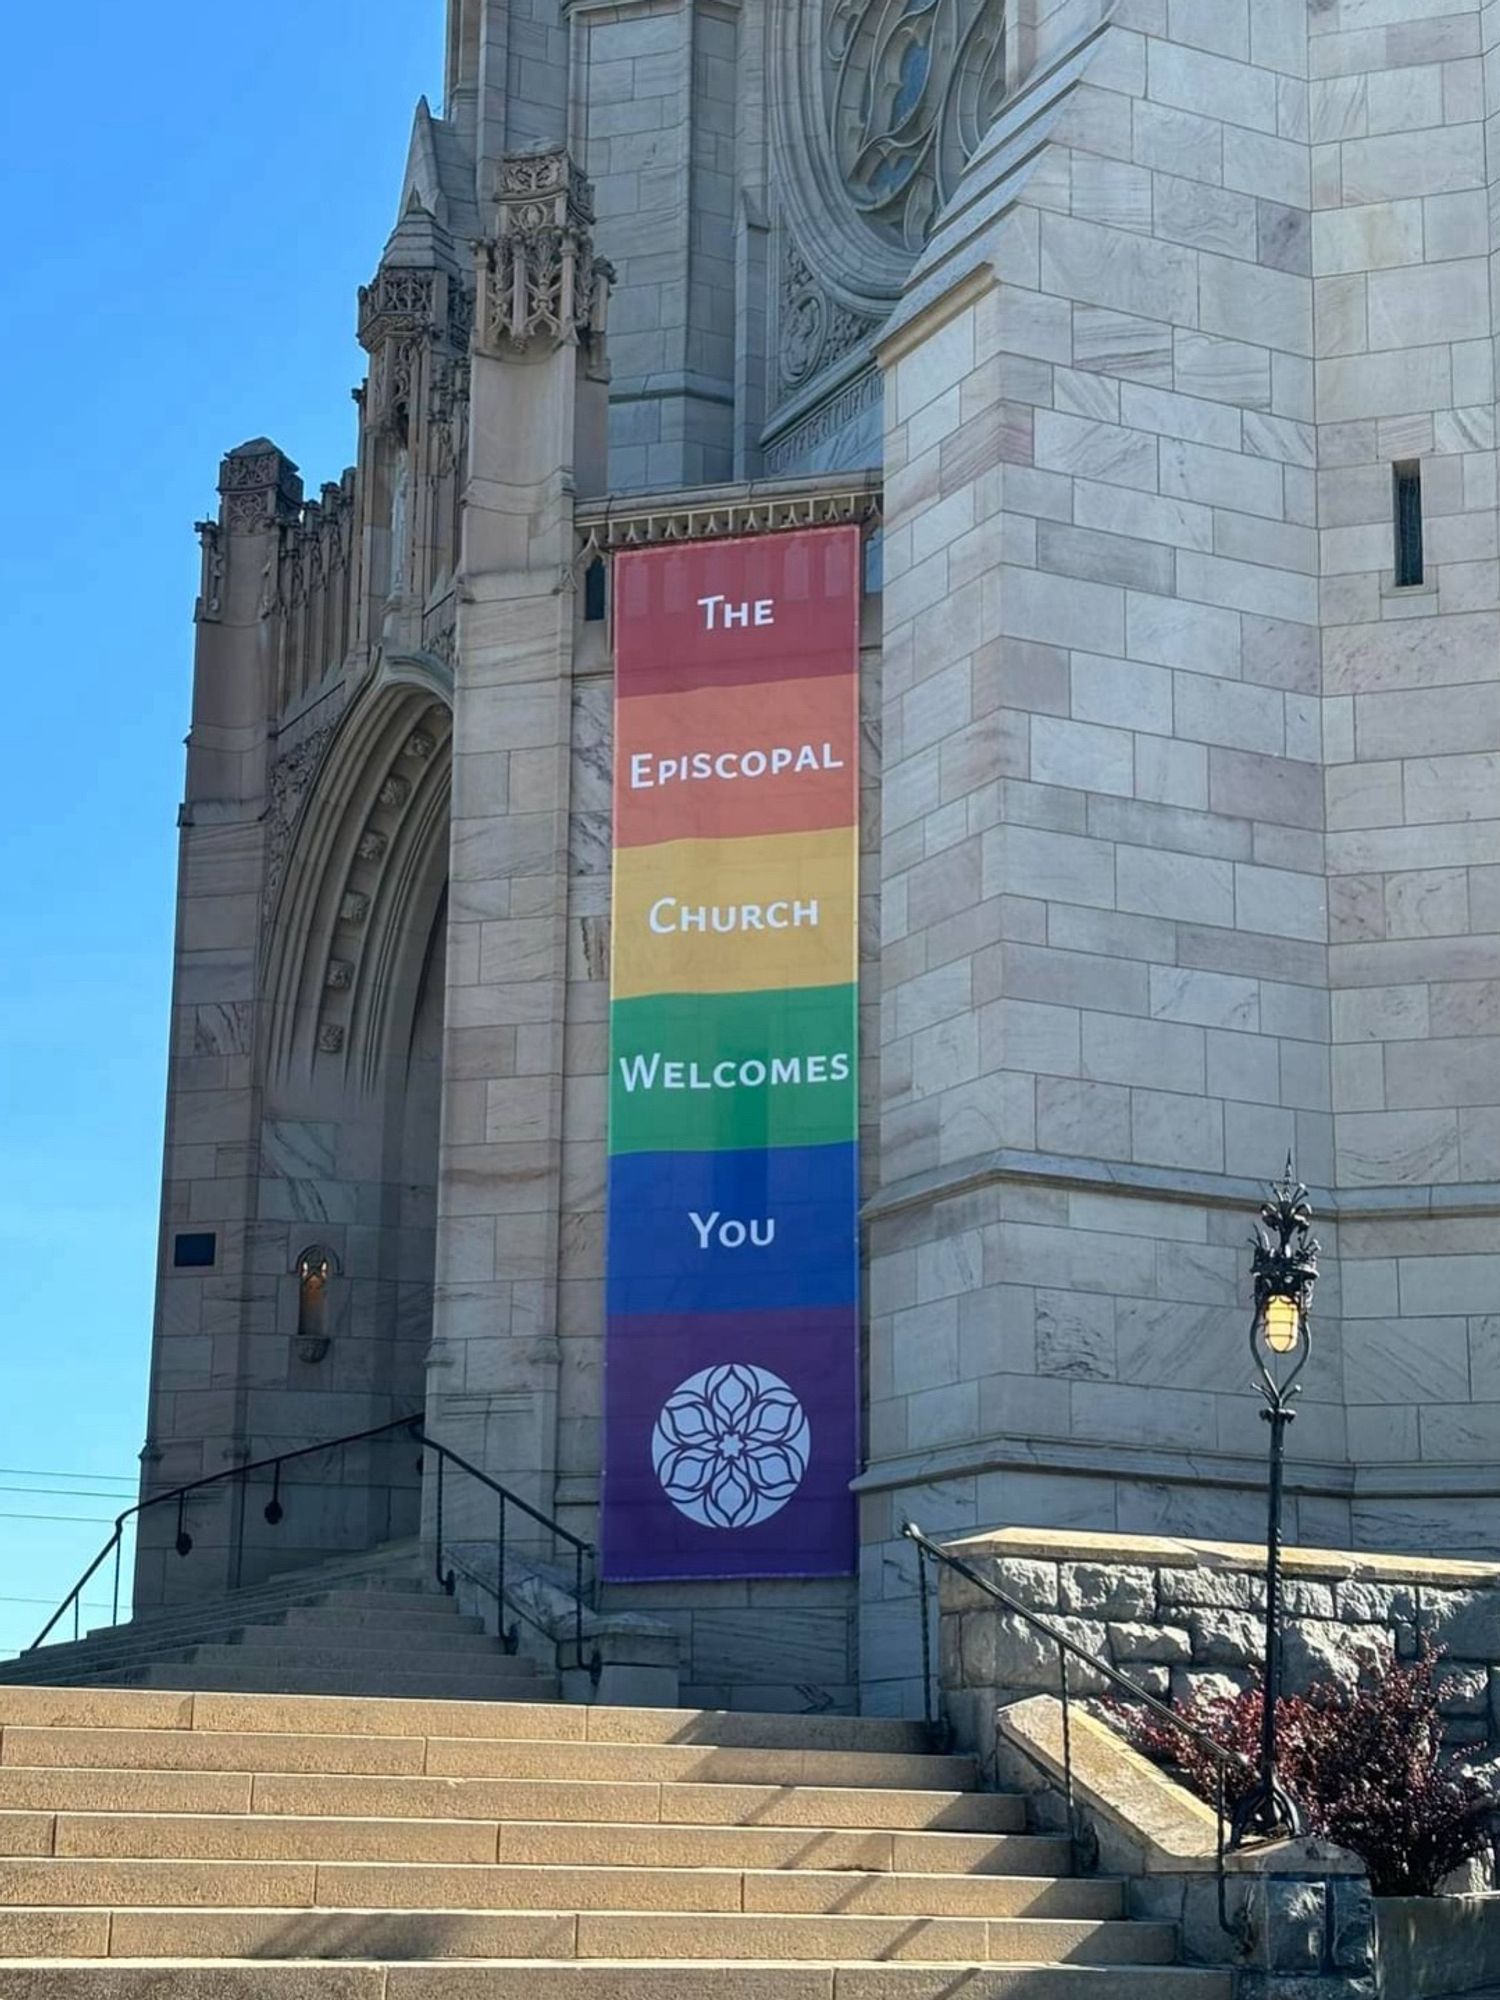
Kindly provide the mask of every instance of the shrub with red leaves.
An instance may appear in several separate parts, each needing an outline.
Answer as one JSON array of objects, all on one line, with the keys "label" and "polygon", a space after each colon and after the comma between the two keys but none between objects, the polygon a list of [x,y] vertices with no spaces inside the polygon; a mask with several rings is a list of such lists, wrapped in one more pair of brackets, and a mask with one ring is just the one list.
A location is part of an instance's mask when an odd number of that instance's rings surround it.
[{"label": "shrub with red leaves", "polygon": [[[1435,1673],[1440,1655],[1429,1648],[1410,1664],[1387,1664],[1356,1690],[1328,1681],[1300,1697],[1284,1697],[1278,1708],[1278,1776],[1301,1808],[1309,1832],[1328,1838],[1364,1859],[1375,1895],[1432,1896],[1444,1877],[1487,1848],[1493,1803],[1478,1781],[1443,1750]],[[1261,1691],[1256,1687],[1234,1697],[1203,1699],[1181,1707],[1182,1718],[1241,1760],[1227,1774],[1227,1805],[1230,1812],[1252,1784],[1258,1766],[1262,1709]],[[1112,1712],[1134,1747],[1170,1769],[1210,1804],[1215,1800],[1216,1762],[1208,1752],[1150,1712],[1111,1702]]]}]

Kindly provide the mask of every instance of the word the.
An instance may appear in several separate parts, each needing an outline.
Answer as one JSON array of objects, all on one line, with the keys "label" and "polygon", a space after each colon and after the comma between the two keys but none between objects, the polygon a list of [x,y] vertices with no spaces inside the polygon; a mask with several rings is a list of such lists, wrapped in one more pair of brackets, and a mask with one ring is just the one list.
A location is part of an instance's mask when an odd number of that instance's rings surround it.
[{"label": "word the", "polygon": [[736,604],[720,594],[699,598],[696,603],[704,612],[705,630],[721,629],[751,626],[768,626],[774,623],[774,600],[742,601]]},{"label": "word the", "polygon": [[847,1082],[850,1075],[850,1057],[844,1054],[722,1060],[706,1070],[696,1061],[667,1060],[659,1053],[618,1058],[626,1094],[660,1087],[667,1090],[701,1090]]},{"label": "word the", "polygon": [[790,928],[817,927],[819,923],[819,905],[817,901],[791,902],[784,899],[765,904],[746,904],[722,906],[685,906],[673,897],[663,897],[653,904],[648,914],[649,927],[654,933],[664,935],[709,930],[721,934],[743,931],[780,930]]},{"label": "word the", "polygon": [[700,1249],[707,1252],[716,1224],[718,1241],[723,1248],[735,1249],[743,1246],[748,1240],[753,1247],[767,1247],[774,1241],[776,1226],[774,1219],[752,1219],[748,1224],[735,1218],[720,1222],[720,1211],[715,1211],[705,1220],[695,1211],[689,1213],[689,1221],[698,1236]]},{"label": "word the", "polygon": [[832,743],[824,742],[821,746],[811,744],[715,753],[699,751],[672,757],[655,757],[651,752],[633,753],[630,759],[630,782],[632,789],[647,789],[673,782],[716,778],[728,780],[751,779],[792,771],[843,770],[844,760],[834,755]]}]

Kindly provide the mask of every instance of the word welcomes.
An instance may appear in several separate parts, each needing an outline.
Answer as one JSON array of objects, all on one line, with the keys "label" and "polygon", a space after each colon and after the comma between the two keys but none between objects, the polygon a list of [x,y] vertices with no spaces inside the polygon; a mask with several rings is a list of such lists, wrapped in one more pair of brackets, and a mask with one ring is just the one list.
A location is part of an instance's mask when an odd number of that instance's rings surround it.
[{"label": "word welcomes", "polygon": [[704,1072],[697,1061],[668,1060],[658,1053],[618,1058],[621,1077],[626,1092],[659,1087],[669,1090],[699,1090],[810,1085],[848,1082],[851,1072],[850,1055],[841,1054],[721,1060]]}]

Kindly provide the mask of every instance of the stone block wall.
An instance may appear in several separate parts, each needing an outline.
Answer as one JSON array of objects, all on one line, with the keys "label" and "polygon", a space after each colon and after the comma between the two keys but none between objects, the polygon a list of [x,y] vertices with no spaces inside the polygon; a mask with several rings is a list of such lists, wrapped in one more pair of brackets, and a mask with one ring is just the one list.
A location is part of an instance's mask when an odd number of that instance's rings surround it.
[{"label": "stone block wall", "polygon": [[[894,1538],[907,1511],[931,1529],[995,1520],[1152,1532],[1254,1534],[1261,1430],[1242,1347],[1248,1225],[1264,1179],[1294,1150],[1304,1179],[1333,1181],[1329,1046],[1305,0],[1193,10],[1127,0],[1091,42],[1097,8],[1054,9],[1048,47],[1078,43],[1079,78],[1052,110],[1051,138],[994,195],[1003,219],[931,279],[948,290],[886,340],[885,835],[883,858],[883,1186],[872,1211],[867,1687],[880,1703],[910,1705],[909,1563]],[[1307,1540],[1349,1538],[1347,1491],[1320,1473],[1348,1456],[1333,1257],[1292,1453],[1318,1475],[1294,1483],[1295,1533]]]},{"label": "stone block wall", "polygon": [[[1089,1652],[1106,1660],[1148,1693],[1172,1703],[1235,1693],[1257,1682],[1264,1653],[1264,1547],[1143,1537],[999,1530],[951,1542],[951,1550]],[[1285,1677],[1289,1694],[1333,1678],[1349,1687],[1383,1663],[1414,1658],[1423,1640],[1443,1650],[1439,1681],[1446,1738],[1480,1760],[1500,1749],[1500,1566],[1292,1547],[1286,1551]],[[940,1678],[945,1704],[962,1740],[984,1750],[991,1739],[994,1709],[1034,1694],[1059,1692],[1058,1649],[1021,1617],[1005,1611],[964,1578],[944,1569],[941,1582]],[[1074,1661],[1069,1666],[1069,1690],[1078,1695],[1111,1694],[1110,1682]]]},{"label": "stone block wall", "polygon": [[584,80],[575,109],[574,150],[595,187],[598,247],[617,270],[610,314],[611,394],[611,482],[617,489],[693,487],[729,477],[734,460],[736,86],[738,71],[737,9],[712,0],[625,5],[587,0],[572,10],[579,45],[575,73]]},{"label": "stone block wall", "polygon": [[[1500,1217],[1500,986],[1500,569],[1496,506],[1492,182],[1484,131],[1496,108],[1497,8],[1403,4],[1310,10],[1309,33],[1323,654],[1335,1169],[1350,1212],[1340,1234],[1347,1341],[1366,1361],[1347,1378],[1350,1455],[1358,1462],[1483,1467],[1500,1444]],[[1355,1538],[1373,1546],[1494,1547],[1494,1504],[1474,1505],[1475,1471],[1420,1501],[1375,1491],[1355,1502]],[[1391,466],[1402,461],[1421,466],[1426,566],[1422,584],[1400,589],[1391,575]],[[1433,1215],[1389,1191],[1434,1188]]]},{"label": "stone block wall", "polygon": [[[1082,1837],[1093,1846],[1092,1871],[1121,1879],[1129,1916],[1176,1925],[1185,1961],[1230,1968],[1233,2000],[1374,2000],[1375,1910],[1360,1858],[1318,1837],[1250,1845],[1225,1856],[1221,1882],[1218,1851],[1219,1824],[1213,1809],[1125,1743],[1111,1724],[1078,1707],[1065,1714],[1059,1700],[1039,1695],[995,1710],[995,1777],[1027,1794],[1033,1823]],[[1390,2000],[1415,2000],[1415,1989],[1392,1983],[1380,1989]]]},{"label": "stone block wall", "polygon": [[[1262,1439],[1243,1341],[1249,1211],[1290,1145],[1317,1195],[1324,1260],[1315,1351],[1291,1448],[1292,1534],[1305,1543],[1462,1551],[1498,1543],[1500,1168],[1488,1142],[1500,1080],[1500,921],[1492,904],[1500,659],[1486,121],[1500,9],[1405,0],[1234,0],[1048,9],[1048,71],[1033,82],[1033,151],[976,164],[887,331],[883,1187],[871,1206],[871,1462],[866,1479],[865,1688],[879,1705],[912,1705],[911,1566],[896,1537],[906,1514],[939,1531],[987,1521],[1251,1538],[1260,1532]],[[1420,586],[1394,584],[1393,466],[1422,467],[1426,569]]]}]

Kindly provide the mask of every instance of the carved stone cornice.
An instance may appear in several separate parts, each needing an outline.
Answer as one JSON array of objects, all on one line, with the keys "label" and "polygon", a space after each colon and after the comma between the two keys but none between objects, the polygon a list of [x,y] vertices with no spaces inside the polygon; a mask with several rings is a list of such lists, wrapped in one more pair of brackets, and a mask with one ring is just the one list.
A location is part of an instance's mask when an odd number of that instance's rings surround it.
[{"label": "carved stone cornice", "polygon": [[576,511],[580,567],[616,549],[665,543],[730,538],[818,526],[858,524],[869,532],[880,524],[882,497],[880,474],[873,472],[777,481],[756,481],[741,485],[580,505]]},{"label": "carved stone cornice", "polygon": [[818,454],[828,448],[880,402],[883,387],[879,370],[867,361],[845,380],[838,380],[843,371],[830,371],[826,393],[799,411],[797,404],[776,417],[774,431],[763,435],[763,463],[767,474],[774,474],[793,464],[816,464]]},{"label": "carved stone cornice", "polygon": [[478,289],[474,340],[477,350],[497,357],[524,352],[532,346],[590,345],[603,339],[611,268],[592,248],[593,200],[589,183],[563,150],[507,155],[502,163],[496,192],[493,235],[477,246]]}]

